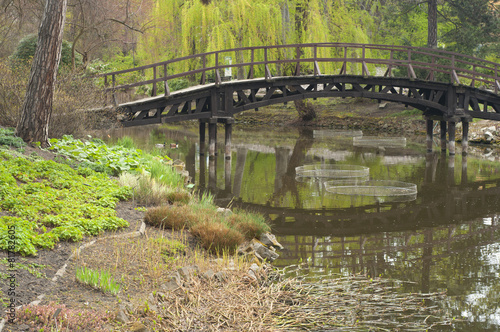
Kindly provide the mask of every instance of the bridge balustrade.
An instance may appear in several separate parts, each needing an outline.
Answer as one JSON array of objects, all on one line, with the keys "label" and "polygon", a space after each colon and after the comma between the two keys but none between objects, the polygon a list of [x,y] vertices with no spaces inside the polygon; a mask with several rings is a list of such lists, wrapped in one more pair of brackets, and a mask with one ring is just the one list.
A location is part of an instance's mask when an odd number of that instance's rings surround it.
[{"label": "bridge balustrade", "polygon": [[483,88],[500,93],[500,64],[470,56],[441,50],[404,46],[395,46],[368,44],[338,43],[312,43],[302,44],[248,47],[209,52],[187,56],[147,65],[100,75],[104,80],[106,91],[114,91],[145,86],[144,91],[148,91],[151,96],[155,96],[160,92],[164,92],[167,97],[170,93],[169,81],[185,77],[188,81],[203,84],[212,83],[219,84],[225,79],[232,78],[240,79],[262,77],[311,75],[315,76],[328,75],[350,75],[396,77],[402,77],[460,84]]}]

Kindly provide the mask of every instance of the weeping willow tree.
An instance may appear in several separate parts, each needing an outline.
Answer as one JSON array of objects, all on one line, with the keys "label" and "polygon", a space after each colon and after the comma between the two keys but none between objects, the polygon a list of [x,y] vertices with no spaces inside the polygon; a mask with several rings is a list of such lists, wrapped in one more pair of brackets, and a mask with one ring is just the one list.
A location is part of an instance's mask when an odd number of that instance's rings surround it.
[{"label": "weeping willow tree", "polygon": [[[203,2],[199,0],[158,0],[151,14],[151,18],[156,28],[142,36],[138,46],[138,54],[145,64],[190,55],[226,49],[254,46],[300,43],[340,42],[365,43],[371,41],[368,32],[373,21],[369,13],[343,0],[255,0],[213,0],[209,2]],[[276,58],[293,57],[296,55],[277,50],[267,56]],[[317,56],[326,57],[333,55],[329,48],[319,48]],[[249,55],[241,52],[235,60],[241,61]],[[262,60],[263,54],[255,53],[255,60]],[[186,70],[191,68],[172,68],[172,70]],[[190,67],[195,66],[196,63],[182,65]],[[323,68],[327,70],[328,64],[324,63]],[[305,56],[313,55],[305,53]]]}]

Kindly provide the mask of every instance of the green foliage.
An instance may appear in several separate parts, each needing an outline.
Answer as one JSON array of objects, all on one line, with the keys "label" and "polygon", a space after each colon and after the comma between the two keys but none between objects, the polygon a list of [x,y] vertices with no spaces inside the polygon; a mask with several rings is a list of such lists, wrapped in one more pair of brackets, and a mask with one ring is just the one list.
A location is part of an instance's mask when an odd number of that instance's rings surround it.
[{"label": "green foliage", "polygon": [[[38,38],[37,34],[30,34],[21,39],[16,49],[10,58],[14,65],[29,63],[34,56],[36,49]],[[72,44],[64,39],[63,41],[61,55],[61,66],[71,66],[72,62],[72,51],[71,53]],[[82,63],[81,55],[77,54],[75,61],[77,65]]]},{"label": "green foliage", "polygon": [[[130,139],[124,138],[114,146],[109,146],[99,139],[92,139],[88,141],[83,141],[75,139],[71,136],[65,136],[61,139],[50,139],[52,145],[50,149],[68,158],[72,161],[98,172],[103,172],[107,174],[116,176],[126,172],[131,172],[137,174],[147,174],[159,184],[172,187],[181,187],[184,183],[183,177],[175,171],[169,163],[170,159],[167,157],[152,156],[143,152],[142,150],[133,148],[133,143]],[[87,172],[82,169],[81,172]]]},{"label": "green foliage", "polygon": [[65,156],[75,161],[84,163],[85,166],[96,171],[103,171],[108,174],[113,175],[118,175],[123,172],[132,170],[139,171],[142,167],[140,162],[143,158],[141,150],[129,149],[120,146],[108,147],[102,140],[96,139],[92,139],[89,141],[83,141],[75,139],[71,136],[63,136],[63,139],[50,139],[51,146],[50,149],[57,153]]},{"label": "green foliage", "polygon": [[[87,171],[85,176],[80,175],[78,171],[66,165],[58,164],[53,161],[36,161],[32,162],[20,157],[9,157],[4,153],[0,168],[0,208],[14,215],[0,218],[0,249],[18,252],[23,255],[35,255],[38,248],[52,248],[60,240],[80,241],[84,235],[96,235],[103,231],[113,230],[128,226],[127,221],[116,217],[115,205],[118,201],[130,198],[131,194],[131,189],[127,187],[121,187],[105,175],[91,171]],[[51,231],[46,228],[54,227]]]},{"label": "green foliage", "polygon": [[82,267],[76,269],[76,279],[80,282],[90,286],[96,289],[100,290],[105,293],[110,293],[113,295],[117,295],[120,289],[120,284],[116,283],[109,271],[102,270],[98,271],[86,267]]},{"label": "green foliage", "polygon": [[[149,63],[217,50],[255,46],[316,42],[370,42],[369,31],[373,26],[373,20],[370,14],[362,9],[354,2],[328,0],[321,2],[297,0],[289,0],[282,2],[267,0],[258,0],[251,3],[243,0],[229,1],[230,0],[212,1],[206,4],[198,0],[181,1],[177,0],[162,0],[157,2],[152,15],[154,23],[158,28],[155,32],[142,35],[139,42],[137,55],[145,63]],[[200,59],[169,65],[168,72],[177,72],[190,70],[200,65]],[[270,59],[281,59],[285,57],[293,58],[296,54],[286,54],[280,50],[272,50],[268,55]],[[250,52],[239,52],[232,61],[233,64],[250,60]],[[317,56],[332,56],[327,49],[319,48]],[[291,68],[274,67],[270,69],[276,74]],[[263,51],[254,54],[257,61],[263,61],[264,57]],[[207,66],[215,66],[215,58],[208,56]],[[243,70],[231,75],[243,78],[246,74]],[[320,63],[322,71],[331,64]],[[224,63],[225,58],[219,58],[219,64]],[[200,78],[193,75],[191,79],[195,81]],[[304,58],[312,55],[304,53]]]},{"label": "green foliage", "polygon": [[17,138],[14,134],[15,129],[13,128],[0,128],[0,145],[2,145],[19,148],[24,146],[26,145],[22,139],[18,137]]}]

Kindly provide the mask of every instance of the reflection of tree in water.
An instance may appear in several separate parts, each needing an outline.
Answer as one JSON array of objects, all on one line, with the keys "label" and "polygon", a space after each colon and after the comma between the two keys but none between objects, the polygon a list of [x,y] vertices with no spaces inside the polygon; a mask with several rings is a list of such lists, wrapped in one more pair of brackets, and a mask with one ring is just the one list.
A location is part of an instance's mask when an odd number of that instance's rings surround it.
[{"label": "reflection of tree in water", "polygon": [[301,128],[299,131],[299,136],[292,151],[290,158],[288,158],[289,153],[289,149],[285,148],[276,148],[276,177],[274,195],[269,199],[277,206],[281,205],[280,200],[289,192],[290,192],[295,201],[294,208],[301,208],[302,205],[297,185],[295,168],[304,164],[307,152],[312,146],[314,142],[313,130],[306,128]]}]

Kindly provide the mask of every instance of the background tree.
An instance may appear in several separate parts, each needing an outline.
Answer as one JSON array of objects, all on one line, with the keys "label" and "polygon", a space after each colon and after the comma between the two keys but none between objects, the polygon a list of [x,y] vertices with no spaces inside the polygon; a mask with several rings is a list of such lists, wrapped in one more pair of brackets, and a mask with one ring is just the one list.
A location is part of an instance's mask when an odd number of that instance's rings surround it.
[{"label": "background tree", "polygon": [[427,46],[430,48],[437,48],[438,44],[438,35],[437,37],[438,32],[437,11],[437,0],[428,0],[428,37]]},{"label": "background tree", "polygon": [[26,143],[40,142],[43,148],[50,145],[48,139],[48,125],[52,109],[53,96],[56,77],[61,55],[62,41],[64,24],[67,5],[67,0],[47,0],[44,13],[38,35],[38,43],[31,69],[30,77],[23,106],[21,113],[21,118],[17,126],[16,131],[17,135],[23,139]]}]

